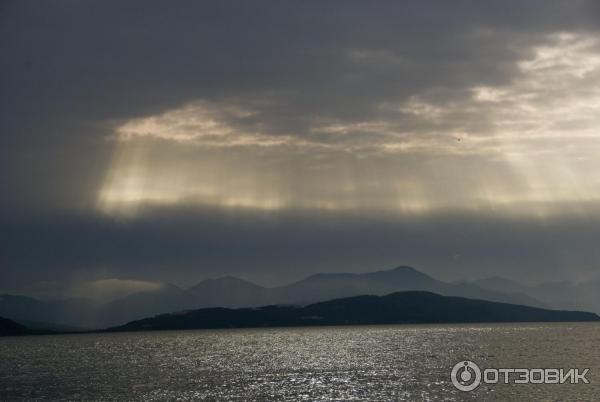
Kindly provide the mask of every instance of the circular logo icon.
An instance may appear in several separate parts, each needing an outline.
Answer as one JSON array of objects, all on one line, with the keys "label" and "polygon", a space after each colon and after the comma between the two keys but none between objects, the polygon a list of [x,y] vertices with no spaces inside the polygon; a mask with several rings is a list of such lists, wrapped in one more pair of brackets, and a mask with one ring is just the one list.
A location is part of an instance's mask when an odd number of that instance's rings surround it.
[{"label": "circular logo icon", "polygon": [[451,379],[454,386],[461,391],[471,391],[477,388],[481,382],[481,371],[477,364],[471,361],[461,361],[454,366],[451,373]]}]

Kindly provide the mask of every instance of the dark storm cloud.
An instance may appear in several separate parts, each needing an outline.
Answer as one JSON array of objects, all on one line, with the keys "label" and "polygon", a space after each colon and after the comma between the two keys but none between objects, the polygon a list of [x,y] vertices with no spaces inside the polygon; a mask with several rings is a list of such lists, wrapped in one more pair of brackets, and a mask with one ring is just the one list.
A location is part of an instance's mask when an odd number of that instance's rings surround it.
[{"label": "dark storm cloud", "polygon": [[[314,127],[382,120],[424,137],[434,132],[467,127],[485,134],[493,125],[488,107],[474,123],[463,111],[472,106],[472,87],[510,85],[524,73],[514,63],[532,56],[532,46],[548,42],[547,34],[566,31],[589,35],[598,33],[598,4],[583,1],[447,2],[177,2],[49,2],[5,1],[0,7],[0,170],[2,237],[0,281],[15,285],[41,278],[114,272],[120,276],[174,280],[225,272],[286,279],[314,270],[361,270],[399,263],[422,263],[435,273],[457,269],[466,274],[528,266],[533,277],[543,270],[558,272],[567,267],[563,255],[578,254],[582,261],[596,255],[587,240],[594,231],[592,223],[558,217],[553,226],[529,225],[527,219],[501,219],[483,215],[454,217],[436,215],[399,217],[392,219],[321,212],[309,219],[264,211],[246,216],[204,212],[178,205],[168,213],[146,214],[134,221],[115,221],[92,211],[118,145],[106,139],[126,120],[159,114],[199,100],[251,109],[255,114],[226,120],[229,126],[274,136],[287,135],[320,143],[336,141]],[[416,96],[435,105],[461,105],[438,123],[391,109]],[[343,141],[362,144],[373,141],[368,128],[351,131]],[[462,191],[460,183],[448,183],[435,197]]]},{"label": "dark storm cloud", "polygon": [[[581,2],[528,2],[524,3],[444,2],[379,3],[366,6],[361,2],[248,3],[244,2],[182,2],[175,8],[164,2],[76,2],[64,1],[41,4],[26,2],[5,2],[2,29],[2,83],[7,115],[21,123],[39,119],[89,121],[146,115],[199,98],[232,98],[247,102],[276,99],[272,119],[281,114],[289,123],[306,113],[345,114],[367,113],[376,100],[401,99],[427,87],[464,87],[466,83],[490,83],[510,80],[514,71],[512,63],[526,47],[527,43],[548,32],[590,29],[596,18],[587,11],[591,6]],[[60,130],[54,137],[80,137],[74,130]]]},{"label": "dark storm cloud", "polygon": [[27,288],[33,275],[40,282],[95,279],[99,277],[136,278],[158,281],[173,281],[182,285],[190,285],[206,277],[233,274],[268,284],[294,280],[315,272],[360,272],[396,266],[401,262],[413,264],[428,273],[452,280],[483,277],[499,273],[522,281],[537,282],[566,277],[584,279],[594,275],[599,254],[594,240],[600,235],[598,219],[577,212],[549,220],[543,219],[472,214],[440,213],[424,217],[369,216],[346,213],[287,212],[278,214],[237,211],[210,210],[201,212],[194,208],[176,210],[156,210],[133,221],[124,221],[88,216],[59,216],[13,222],[2,232],[0,252],[14,269],[1,271],[1,283]]}]

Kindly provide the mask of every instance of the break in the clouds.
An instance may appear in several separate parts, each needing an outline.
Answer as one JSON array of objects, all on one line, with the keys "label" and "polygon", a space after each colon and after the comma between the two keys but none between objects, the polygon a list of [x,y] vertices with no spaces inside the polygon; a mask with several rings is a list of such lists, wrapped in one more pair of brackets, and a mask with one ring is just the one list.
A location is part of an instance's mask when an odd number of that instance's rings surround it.
[{"label": "break in the clouds", "polygon": [[[584,1],[468,2],[178,2],[52,2],[6,1],[0,7],[1,90],[0,211],[5,227],[13,230],[4,246],[1,277],[11,286],[59,275],[90,281],[107,279],[184,281],[227,272],[274,282],[316,270],[367,270],[396,262],[426,264],[421,268],[450,277],[508,273],[526,269],[532,279],[544,273],[564,277],[590,274],[594,251],[583,236],[592,229],[600,201],[600,180],[595,173],[600,167],[600,15],[597,3]],[[298,214],[315,226],[300,238],[315,246],[298,253],[273,239],[293,239]],[[460,221],[480,237],[465,254],[466,243],[455,241]],[[256,244],[251,252],[231,221],[243,213],[246,231]],[[420,239],[418,248],[384,240],[396,231],[407,245],[411,234]],[[521,243],[508,242],[511,231],[533,226]],[[560,243],[561,253],[550,261],[544,247]],[[378,243],[347,232],[367,230]],[[177,225],[191,238],[170,232]],[[344,253],[343,238],[352,252]],[[264,218],[275,226],[262,227]],[[456,255],[471,255],[457,262]]]},{"label": "break in the clouds", "polygon": [[[278,101],[265,94],[260,100],[267,106],[196,101],[155,115],[128,120],[115,128],[116,151],[108,175],[99,192],[99,207],[110,213],[133,213],[142,204],[187,202],[232,207],[261,208],[387,209],[402,212],[425,212],[438,208],[522,208],[522,203],[537,211],[552,209],[554,203],[600,200],[600,180],[595,173],[600,167],[597,155],[600,150],[600,40],[589,34],[558,32],[542,36],[523,51],[523,56],[514,60],[513,77],[502,84],[467,83],[459,88],[430,87],[396,100],[372,99],[369,114],[362,119],[342,118],[327,110],[295,117],[303,120],[303,130],[270,127],[269,107]],[[402,55],[348,50],[348,64],[375,65],[402,63]],[[494,36],[493,32],[474,31],[472,35]]]}]

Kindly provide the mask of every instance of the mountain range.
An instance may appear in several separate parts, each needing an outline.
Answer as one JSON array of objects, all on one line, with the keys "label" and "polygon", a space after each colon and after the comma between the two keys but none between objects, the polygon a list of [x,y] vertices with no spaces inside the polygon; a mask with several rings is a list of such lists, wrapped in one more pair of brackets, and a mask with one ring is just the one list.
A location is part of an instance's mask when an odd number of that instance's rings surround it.
[{"label": "mountain range", "polygon": [[546,308],[591,311],[600,311],[600,281],[575,284],[568,282],[551,282],[534,285],[527,285],[499,277],[486,278],[469,282],[447,282],[439,280],[408,266],[401,266],[393,269],[364,273],[326,273],[312,275],[304,279],[287,285],[275,287],[264,287],[245,280],[230,276],[205,280],[186,289],[170,284],[164,284],[154,290],[134,293],[107,303],[101,303],[87,298],[74,298],[51,301],[42,301],[30,297],[6,294],[0,295],[0,315],[32,328],[63,331],[103,328],[119,325],[139,318],[177,311],[214,307],[236,308],[286,304],[303,305],[340,298],[362,295],[384,295],[400,291],[427,291],[447,296],[454,296]]},{"label": "mountain range", "polygon": [[131,322],[108,330],[118,331],[176,330],[187,329],[233,328],[328,325],[362,325],[428,323],[476,323],[499,322],[550,322],[573,321],[599,321],[600,317],[593,313],[570,311],[551,310],[525,306],[456,297],[450,297],[422,291],[407,291],[394,293],[384,296],[358,296],[333,300],[304,306],[267,306],[256,308],[208,308],[161,315]]},{"label": "mountain range", "polygon": [[408,266],[402,266],[393,269],[359,274],[347,273],[316,274],[288,285],[267,288],[242,279],[229,276],[205,280],[187,289],[183,289],[171,284],[165,284],[155,290],[135,293],[108,303],[98,303],[88,299],[69,299],[54,301],[43,301],[24,296],[0,295],[0,315],[26,324],[33,322],[46,329],[63,330],[65,326],[72,328],[102,328],[122,324],[139,318],[178,311],[212,307],[225,307],[229,308],[287,304],[304,305],[327,300],[360,295],[384,295],[399,291],[422,290],[449,296],[455,296],[539,307],[546,305],[522,292],[510,290],[502,291],[482,287],[475,283],[449,283],[434,278]]}]

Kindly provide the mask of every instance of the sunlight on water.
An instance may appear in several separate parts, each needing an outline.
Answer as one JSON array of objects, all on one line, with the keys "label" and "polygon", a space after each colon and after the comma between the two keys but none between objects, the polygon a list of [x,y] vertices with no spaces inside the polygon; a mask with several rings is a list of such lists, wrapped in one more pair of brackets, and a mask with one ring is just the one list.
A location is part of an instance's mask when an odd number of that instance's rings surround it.
[{"label": "sunlight on water", "polygon": [[[513,399],[529,400],[546,399],[593,400],[600,392],[597,380],[600,367],[598,324],[508,324],[504,325],[444,326],[382,326],[230,330],[74,335],[7,338],[0,341],[0,400],[50,399],[55,400],[181,400],[418,400]],[[470,359],[488,367],[590,367],[590,385],[537,385],[481,386],[473,393],[455,391],[449,379],[452,365],[463,359]]]}]

